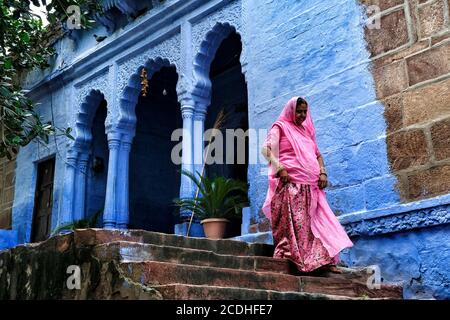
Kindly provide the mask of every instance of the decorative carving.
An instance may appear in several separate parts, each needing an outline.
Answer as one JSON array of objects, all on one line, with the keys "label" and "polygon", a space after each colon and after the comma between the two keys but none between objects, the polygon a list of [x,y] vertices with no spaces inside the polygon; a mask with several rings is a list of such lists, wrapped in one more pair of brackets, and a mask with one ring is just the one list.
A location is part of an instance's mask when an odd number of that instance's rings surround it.
[{"label": "decorative carving", "polygon": [[203,17],[201,21],[193,25],[192,30],[192,34],[193,52],[198,54],[201,50],[202,42],[207,38],[207,34],[212,31],[217,24],[226,24],[233,27],[238,33],[242,34],[242,14],[241,10],[242,6],[241,1],[235,1],[208,15]]},{"label": "decorative carving", "polygon": [[120,145],[121,143],[119,139],[108,139],[108,144],[109,150],[119,150]]},{"label": "decorative carving", "polygon": [[96,111],[97,106],[90,105],[87,100],[90,94],[91,95],[94,90],[102,94],[108,103],[108,113],[107,118],[111,118],[111,111],[109,107],[111,105],[112,99],[111,89],[112,85],[109,81],[109,68],[105,68],[97,74],[79,82],[74,86],[75,90],[76,102],[76,107],[77,109],[75,113],[72,113],[72,117],[70,126],[75,127],[77,122],[81,121],[80,116],[83,117],[83,114],[89,114],[90,108],[95,108]]},{"label": "decorative carving", "polygon": [[[143,52],[141,51],[137,54],[125,57],[119,65],[116,90],[118,96],[116,96],[118,102],[123,95],[124,90],[132,76],[139,72],[139,68],[145,65],[151,60],[155,60],[159,57],[162,57],[167,60],[179,70],[181,56],[180,47],[181,42],[179,33],[169,38],[162,40],[162,42],[154,46]],[[151,68],[147,67],[148,72],[151,74]]]},{"label": "decorative carving", "polygon": [[[209,15],[204,17],[200,22],[193,25],[192,29],[193,45],[193,49],[196,55],[194,59],[194,86],[192,91],[197,103],[203,105],[209,105],[211,96],[211,82],[209,78],[209,73],[210,65],[220,44],[231,32],[235,31],[242,35],[243,30],[242,25],[242,5],[240,1],[236,1],[229,4]],[[241,53],[241,64],[246,66]]]},{"label": "decorative carving", "polygon": [[345,224],[344,226],[347,232],[351,236],[371,236],[389,233],[406,231],[408,230],[450,223],[450,205],[441,205],[439,206],[423,209],[382,217]]}]

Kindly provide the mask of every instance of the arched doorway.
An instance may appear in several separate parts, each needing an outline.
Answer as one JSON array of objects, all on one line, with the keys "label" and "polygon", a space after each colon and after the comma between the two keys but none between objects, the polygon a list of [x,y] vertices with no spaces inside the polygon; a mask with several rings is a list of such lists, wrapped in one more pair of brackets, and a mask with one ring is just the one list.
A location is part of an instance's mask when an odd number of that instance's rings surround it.
[{"label": "arched doorway", "polygon": [[[242,129],[243,133],[248,131],[248,104],[247,87],[240,60],[242,49],[241,37],[237,32],[233,31],[220,44],[210,67],[209,77],[211,81],[211,103],[207,110],[207,115],[205,121],[205,130],[213,128],[216,118],[220,111],[224,111],[226,118],[220,128],[224,138],[223,160],[223,164],[212,164],[206,166],[206,173],[210,178],[216,175],[248,182],[247,176],[249,153],[248,137],[231,134],[226,135],[226,129]],[[241,221],[234,221],[230,236],[240,235],[240,225]],[[232,155],[228,154],[226,146],[230,139],[234,139]]]},{"label": "arched doorway", "polygon": [[109,153],[107,137],[105,130],[105,122],[107,115],[107,103],[105,99],[102,99],[97,108],[92,121],[92,138],[90,150],[90,155],[88,165],[86,171],[88,178],[86,198],[86,219],[98,214],[98,226],[102,225],[101,221],[102,219],[105,202],[107,182],[107,177],[109,157]]},{"label": "arched doorway", "polygon": [[177,141],[171,141],[171,135],[174,130],[182,127],[182,119],[176,89],[178,77],[175,67],[169,67],[165,66],[153,74],[149,82],[147,97],[140,94],[135,110],[137,122],[136,131],[130,153],[129,186],[129,206],[130,212],[129,229],[142,229],[167,233],[173,233],[175,221],[174,210],[172,203],[173,199],[179,196],[180,184],[180,172],[181,166],[173,163],[171,157],[171,152]]}]

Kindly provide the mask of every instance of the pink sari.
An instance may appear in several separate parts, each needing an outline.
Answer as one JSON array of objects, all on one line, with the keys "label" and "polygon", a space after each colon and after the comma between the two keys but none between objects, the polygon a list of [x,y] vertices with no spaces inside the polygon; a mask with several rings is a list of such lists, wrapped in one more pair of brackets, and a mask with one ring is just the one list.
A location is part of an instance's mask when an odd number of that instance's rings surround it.
[{"label": "pink sari", "polygon": [[[319,189],[318,184],[320,169],[317,157],[320,153],[317,145],[315,129],[310,113],[310,105],[305,120],[301,126],[295,124],[295,110],[298,97],[294,97],[287,103],[276,122],[273,124],[265,143],[287,171],[289,175],[291,183],[284,185],[276,175],[275,170],[271,164],[269,168],[269,186],[266,199],[262,209],[267,218],[271,221],[276,249],[275,256],[290,258],[299,265],[295,258],[302,260],[300,271],[310,271],[324,264],[338,261],[338,253],[345,248],[354,246],[329,206],[324,191]],[[319,252],[324,251],[325,255]]]}]

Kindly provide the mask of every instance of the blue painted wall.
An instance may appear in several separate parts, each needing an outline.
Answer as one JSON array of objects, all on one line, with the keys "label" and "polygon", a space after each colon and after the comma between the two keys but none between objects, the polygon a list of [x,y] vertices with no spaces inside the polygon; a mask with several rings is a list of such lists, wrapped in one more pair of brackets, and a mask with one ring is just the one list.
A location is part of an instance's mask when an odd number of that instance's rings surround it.
[{"label": "blue painted wall", "polygon": [[0,250],[7,249],[16,245],[17,243],[17,231],[13,230],[0,230]]},{"label": "blue painted wall", "polygon": [[[245,10],[248,14],[247,24],[249,38],[245,42],[249,56],[248,79],[251,109],[250,114],[250,127],[267,128],[274,121],[289,98],[298,95],[305,96],[310,103],[317,131],[318,143],[328,169],[330,184],[326,195],[335,214],[340,214],[368,210],[386,206],[399,201],[398,192],[394,189],[395,179],[390,175],[387,159],[385,135],[386,125],[383,114],[384,106],[376,100],[373,77],[369,69],[368,53],[365,48],[365,40],[362,26],[364,13],[357,1],[329,1],[325,2],[309,1],[272,1],[268,2],[254,1],[244,1]],[[266,176],[261,175],[261,166],[252,166],[251,173],[252,188],[251,195],[253,200],[252,213],[256,221],[260,215],[259,209],[265,196]]]},{"label": "blue painted wall", "polygon": [[360,266],[379,265],[381,276],[385,281],[403,283],[404,287],[404,298],[425,299],[450,299],[450,275],[448,271],[450,264],[450,225],[422,229],[411,232],[401,232],[382,236],[364,237],[353,237],[355,247],[340,256],[350,266]]}]

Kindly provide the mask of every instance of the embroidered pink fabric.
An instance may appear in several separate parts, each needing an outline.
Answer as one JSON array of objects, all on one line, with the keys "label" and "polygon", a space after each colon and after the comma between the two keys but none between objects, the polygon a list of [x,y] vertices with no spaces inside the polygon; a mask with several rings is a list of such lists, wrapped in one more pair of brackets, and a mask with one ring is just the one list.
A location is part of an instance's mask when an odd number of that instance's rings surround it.
[{"label": "embroidered pink fabric", "polygon": [[[320,153],[317,144],[315,128],[312,120],[309,104],[305,121],[300,125],[295,124],[295,110],[298,97],[292,97],[285,106],[276,122],[274,122],[264,143],[264,146],[269,147],[275,156],[287,171],[292,182],[311,185],[311,204],[310,208],[311,218],[311,229],[315,237],[321,240],[331,257],[334,257],[344,248],[353,246],[353,244],[329,206],[326,197],[324,190],[319,189],[318,184],[320,168],[317,157]],[[271,219],[271,202],[279,183],[282,183],[276,175],[276,169],[270,164],[268,176],[269,185],[265,202],[262,209],[267,218]]]}]

